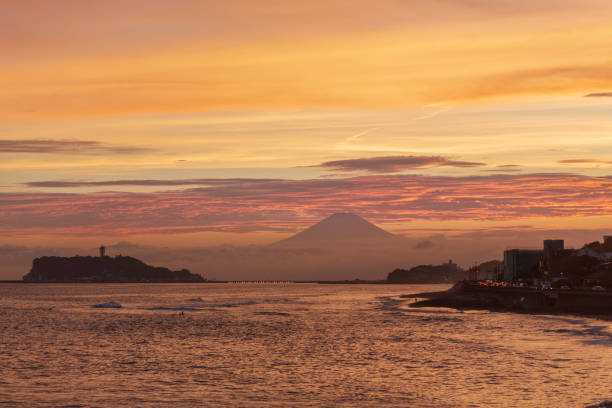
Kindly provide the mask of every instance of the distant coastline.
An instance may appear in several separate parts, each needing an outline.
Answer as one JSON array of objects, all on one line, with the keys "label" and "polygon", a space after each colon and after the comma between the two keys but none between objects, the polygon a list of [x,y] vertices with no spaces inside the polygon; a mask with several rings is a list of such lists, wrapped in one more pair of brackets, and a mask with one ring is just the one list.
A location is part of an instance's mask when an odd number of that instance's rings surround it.
[{"label": "distant coastline", "polygon": [[0,284],[65,284],[76,283],[80,284],[87,283],[95,284],[114,283],[149,283],[153,284],[174,283],[188,284],[192,283],[199,284],[319,284],[324,285],[328,284],[333,285],[419,285],[446,284],[451,284],[447,282],[437,283],[402,283],[390,282],[386,280],[331,280],[327,281],[319,280],[303,280],[281,281],[254,280],[242,281],[219,280],[185,281],[137,281],[133,282],[119,281],[94,281],[80,282],[58,281],[26,281],[17,279],[15,280],[0,280]]}]

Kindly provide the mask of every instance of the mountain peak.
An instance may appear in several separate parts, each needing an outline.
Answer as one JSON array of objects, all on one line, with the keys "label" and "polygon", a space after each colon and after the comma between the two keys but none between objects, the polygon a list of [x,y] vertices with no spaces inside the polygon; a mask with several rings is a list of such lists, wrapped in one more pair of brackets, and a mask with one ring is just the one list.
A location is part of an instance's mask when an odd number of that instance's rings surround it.
[{"label": "mountain peak", "polygon": [[361,217],[357,215],[352,213],[345,212],[343,213],[336,213],[329,216],[324,219],[311,227],[309,229],[319,228],[327,225],[336,227],[340,228],[345,227],[354,227],[361,226],[370,230],[375,229],[391,236],[391,234],[383,230]]},{"label": "mountain peak", "polygon": [[378,241],[394,237],[394,235],[378,227],[359,216],[352,213],[336,213],[331,215],[314,225],[284,240],[275,243],[275,245],[292,246],[316,246],[317,243],[328,243],[332,241],[336,243],[349,243]]},{"label": "mountain peak", "polygon": [[344,212],[340,213],[336,213],[329,216],[319,223],[324,222],[330,220],[348,220],[359,221],[363,221],[367,222],[366,220],[359,216],[355,214],[347,212]]}]

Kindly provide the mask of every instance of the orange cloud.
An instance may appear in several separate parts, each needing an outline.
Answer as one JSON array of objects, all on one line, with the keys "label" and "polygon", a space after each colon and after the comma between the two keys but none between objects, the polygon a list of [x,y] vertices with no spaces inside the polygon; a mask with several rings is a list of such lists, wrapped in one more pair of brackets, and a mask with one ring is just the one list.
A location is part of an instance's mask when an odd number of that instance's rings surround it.
[{"label": "orange cloud", "polygon": [[585,0],[577,11],[575,3],[559,0],[538,4],[522,0],[513,2],[474,2],[370,0],[294,2],[233,0],[225,2],[177,1],[170,11],[165,2],[148,1],[83,3],[65,0],[57,2],[51,11],[39,1],[12,2],[1,26],[1,48],[6,50],[0,70],[0,116],[4,119],[60,118],[132,113],[214,111],[244,109],[361,108],[376,109],[418,106],[442,102],[458,103],[489,98],[553,94],[581,94],[612,87],[609,54],[612,32],[609,24],[612,8],[609,2]]}]

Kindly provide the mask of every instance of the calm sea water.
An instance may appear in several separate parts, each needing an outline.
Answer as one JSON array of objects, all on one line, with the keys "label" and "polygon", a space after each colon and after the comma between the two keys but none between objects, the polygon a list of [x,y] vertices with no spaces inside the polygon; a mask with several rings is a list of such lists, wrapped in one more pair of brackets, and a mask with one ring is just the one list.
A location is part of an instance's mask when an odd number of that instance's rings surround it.
[{"label": "calm sea water", "polygon": [[[399,295],[446,288],[446,286],[392,285],[240,284],[77,284],[31,285],[1,284],[0,289],[0,407],[184,407],[211,406],[243,407],[330,406],[365,407],[504,407],[581,407],[612,399],[612,323],[584,317],[532,315],[409,308],[410,300]],[[121,303],[122,309],[94,309],[92,305],[112,301]]]}]

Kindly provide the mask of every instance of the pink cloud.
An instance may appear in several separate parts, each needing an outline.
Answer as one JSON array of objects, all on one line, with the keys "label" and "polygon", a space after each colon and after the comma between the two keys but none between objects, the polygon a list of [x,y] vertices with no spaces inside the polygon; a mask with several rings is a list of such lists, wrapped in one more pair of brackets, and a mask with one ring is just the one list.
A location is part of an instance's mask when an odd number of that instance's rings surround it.
[{"label": "pink cloud", "polygon": [[[201,180],[202,187],[150,193],[135,193],[115,192],[76,194],[42,193],[12,193],[0,194],[0,233],[4,235],[45,232],[89,235],[93,233],[123,235],[150,233],[182,233],[204,231],[242,232],[265,231],[296,231],[334,212],[351,211],[377,223],[418,220],[508,220],[535,217],[576,217],[609,215],[612,211],[612,177],[593,177],[565,174],[532,174],[528,175],[500,175],[457,177],[431,177],[411,175],[387,175],[331,179],[293,180],[237,179],[224,180],[220,179]],[[155,181],[145,180],[146,185]]]}]

